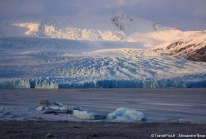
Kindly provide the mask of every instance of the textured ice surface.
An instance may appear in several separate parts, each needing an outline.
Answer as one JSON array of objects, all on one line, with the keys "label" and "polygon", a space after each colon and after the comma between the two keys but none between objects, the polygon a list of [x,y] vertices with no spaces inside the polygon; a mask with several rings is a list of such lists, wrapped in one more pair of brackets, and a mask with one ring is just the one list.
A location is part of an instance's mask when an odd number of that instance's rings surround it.
[{"label": "textured ice surface", "polygon": [[[71,17],[23,17],[20,19],[13,19],[6,21],[0,21],[0,88],[36,88],[40,89],[81,88],[158,88],[181,87],[206,87],[206,63],[187,61],[185,57],[171,56],[164,56],[160,53],[149,49],[157,44],[160,48],[164,46],[158,44],[162,43],[166,44],[182,40],[189,40],[193,39],[192,43],[202,43],[205,39],[205,31],[181,31],[176,28],[164,26],[152,21],[130,17],[134,20],[127,22],[128,17],[126,13],[120,12],[116,16],[112,15],[101,16]],[[118,22],[124,24],[124,32],[111,22],[112,17],[118,17]],[[121,15],[127,20],[120,19]],[[178,50],[183,48],[178,46]],[[202,36],[200,41],[199,36]]]},{"label": "textured ice surface", "polygon": [[108,114],[107,119],[121,121],[146,121],[147,118],[146,117],[142,112],[136,110],[132,110],[125,108],[119,108],[117,109],[113,112]]},{"label": "textured ice surface", "polygon": [[107,116],[106,115],[93,112],[85,111],[73,110],[73,116],[80,119],[85,120],[99,120],[106,119]]},{"label": "textured ice surface", "polygon": [[[76,46],[68,43],[68,50],[60,44],[65,42],[62,40],[47,40],[45,41],[34,38],[10,38],[10,40],[4,40],[7,38],[2,38],[2,44],[0,48],[6,52],[0,54],[0,88],[46,88],[50,89],[67,88],[144,88],[153,88],[176,87],[206,87],[206,63],[189,61],[183,57],[173,56],[163,56],[153,50],[147,49],[130,48],[120,48],[119,43],[109,42],[105,46],[109,47],[112,46],[112,49],[101,47],[101,49],[89,43],[89,46],[95,50],[84,51],[86,50],[80,47],[85,46],[79,42],[75,41]],[[127,47],[127,44],[122,43],[123,47]],[[52,44],[56,41],[58,42],[56,45]],[[53,47],[61,46],[58,49]],[[44,46],[48,46],[45,51]],[[50,44],[51,44],[51,48],[49,49]]]}]

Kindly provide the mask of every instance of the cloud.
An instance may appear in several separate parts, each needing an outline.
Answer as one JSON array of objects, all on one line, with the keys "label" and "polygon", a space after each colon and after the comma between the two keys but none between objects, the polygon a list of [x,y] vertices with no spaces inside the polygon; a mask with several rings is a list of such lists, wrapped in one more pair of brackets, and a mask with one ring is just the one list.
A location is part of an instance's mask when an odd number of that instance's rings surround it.
[{"label": "cloud", "polygon": [[107,2],[106,7],[109,8],[118,7],[131,6],[135,5],[138,1],[139,0],[107,0]]},{"label": "cloud", "polygon": [[180,16],[189,17],[205,17],[206,13],[206,8],[204,8],[206,5],[206,4],[205,0],[165,0],[157,0],[159,1],[151,0],[139,0],[138,2],[133,9],[130,9],[135,13],[137,14],[158,16],[177,16],[182,17]]},{"label": "cloud", "polygon": [[34,0],[36,1],[30,0],[22,0],[18,1],[10,0],[1,0],[0,3],[0,16],[15,16],[23,14],[34,14],[41,13],[43,9],[43,6],[39,0]]},{"label": "cloud", "polygon": [[31,15],[29,14],[38,15],[65,15],[70,16],[68,15],[85,14],[105,14],[112,13],[119,10],[122,10],[134,16],[145,16],[143,17],[152,16],[177,16],[182,17],[180,16],[191,17],[199,17],[204,18],[206,14],[206,7],[205,9],[206,4],[205,0],[148,0],[0,0],[0,17],[15,17],[21,15]]},{"label": "cloud", "polygon": [[125,1],[126,0],[117,0],[117,4],[121,6],[124,6],[126,4]]}]

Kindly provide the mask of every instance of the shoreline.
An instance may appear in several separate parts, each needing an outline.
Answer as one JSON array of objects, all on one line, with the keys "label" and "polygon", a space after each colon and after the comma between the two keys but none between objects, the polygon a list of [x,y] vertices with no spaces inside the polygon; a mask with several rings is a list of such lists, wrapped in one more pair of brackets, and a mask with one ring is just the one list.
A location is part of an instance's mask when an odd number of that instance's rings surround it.
[{"label": "shoreline", "polygon": [[182,136],[187,135],[192,135],[205,137],[206,133],[206,124],[186,124],[164,123],[157,122],[151,123],[143,122],[127,123],[105,122],[85,122],[51,121],[0,121],[0,132],[1,130],[0,139],[25,138],[46,138],[46,135],[50,134],[53,139],[59,138],[64,139],[76,139],[74,138],[81,139],[81,138],[88,139],[92,138],[111,139],[119,138],[122,139],[147,138],[168,137],[173,136],[173,138],[179,138],[181,134]]}]

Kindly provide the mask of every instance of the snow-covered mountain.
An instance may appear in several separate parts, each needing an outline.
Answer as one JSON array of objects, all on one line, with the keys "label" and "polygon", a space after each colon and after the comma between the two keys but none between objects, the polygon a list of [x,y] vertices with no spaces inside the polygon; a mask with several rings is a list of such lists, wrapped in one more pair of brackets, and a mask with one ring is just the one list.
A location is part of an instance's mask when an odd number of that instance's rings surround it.
[{"label": "snow-covered mountain", "polygon": [[196,50],[192,56],[191,54],[188,58],[188,60],[198,61],[205,62],[206,62],[206,46],[205,46],[201,48]]},{"label": "snow-covered mountain", "polygon": [[205,49],[206,41],[206,31],[182,31],[172,27],[167,27],[156,22],[132,17],[121,11],[110,15],[104,16],[94,15],[78,17],[23,17],[19,19],[6,20],[0,21],[0,88],[75,88],[124,87],[156,88],[171,87],[206,87],[206,63],[190,61],[185,59],[186,56],[189,59],[200,56]]},{"label": "snow-covered mountain", "polygon": [[152,47],[165,42],[174,42],[178,40],[182,40],[184,38],[188,38],[196,35],[200,32],[192,31],[182,31],[172,27],[167,27],[158,23],[154,21],[147,20],[140,18],[131,17],[124,12],[120,11],[110,15],[101,16],[99,15],[91,15],[79,17],[59,17],[61,16],[53,17],[24,17],[16,19],[6,20],[0,21],[0,37],[30,37],[53,38],[57,38],[73,40],[101,41],[129,42],[135,42],[142,43],[144,47]]},{"label": "snow-covered mountain", "polygon": [[130,24],[133,20],[131,17],[124,12],[123,11],[119,11],[115,13],[114,13],[112,18],[111,19],[112,23],[116,25],[120,30],[125,31],[125,29],[130,27]]},{"label": "snow-covered mountain", "polygon": [[171,42],[164,43],[159,45],[155,47],[154,46],[154,50],[158,51],[163,52],[163,54],[167,55],[184,56],[188,57],[189,60],[200,61],[206,61],[206,31],[197,32],[200,33],[196,36],[191,37],[190,39],[184,40],[179,41],[170,43]]}]

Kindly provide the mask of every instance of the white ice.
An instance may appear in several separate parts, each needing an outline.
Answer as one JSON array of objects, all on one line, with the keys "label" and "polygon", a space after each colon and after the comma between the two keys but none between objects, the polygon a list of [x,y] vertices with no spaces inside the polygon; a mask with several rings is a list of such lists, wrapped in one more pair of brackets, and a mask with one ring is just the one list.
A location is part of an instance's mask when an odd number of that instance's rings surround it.
[{"label": "white ice", "polygon": [[101,120],[106,119],[106,115],[94,112],[85,111],[73,110],[73,116],[80,119],[85,120]]},{"label": "white ice", "polygon": [[146,121],[147,118],[146,117],[141,111],[136,110],[132,110],[125,108],[119,108],[117,109],[113,112],[108,114],[107,119],[121,121]]}]

